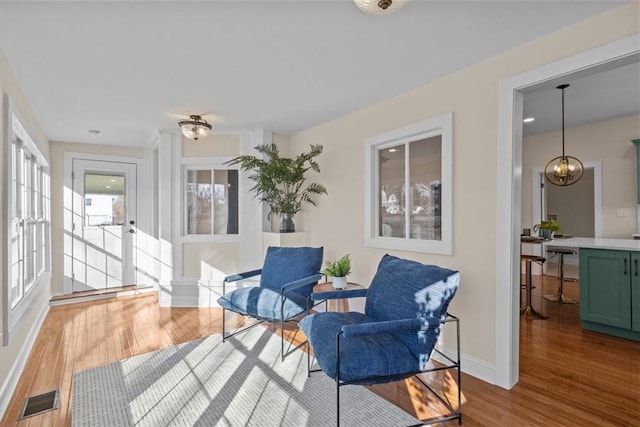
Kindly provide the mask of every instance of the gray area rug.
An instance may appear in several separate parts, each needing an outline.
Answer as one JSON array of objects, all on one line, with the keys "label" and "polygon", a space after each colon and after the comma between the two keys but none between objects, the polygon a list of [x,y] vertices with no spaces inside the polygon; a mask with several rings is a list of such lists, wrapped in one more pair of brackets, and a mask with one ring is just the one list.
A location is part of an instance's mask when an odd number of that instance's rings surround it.
[{"label": "gray area rug", "polygon": [[[336,424],[336,387],[334,381],[319,371],[307,377],[307,354],[300,350],[294,351],[282,362],[280,358],[280,338],[264,328],[257,327],[223,342],[219,334],[73,374],[72,391],[72,426],[265,426],[331,426]],[[392,426],[417,424],[418,420],[399,408],[361,386],[346,386],[341,388],[341,426]]]}]

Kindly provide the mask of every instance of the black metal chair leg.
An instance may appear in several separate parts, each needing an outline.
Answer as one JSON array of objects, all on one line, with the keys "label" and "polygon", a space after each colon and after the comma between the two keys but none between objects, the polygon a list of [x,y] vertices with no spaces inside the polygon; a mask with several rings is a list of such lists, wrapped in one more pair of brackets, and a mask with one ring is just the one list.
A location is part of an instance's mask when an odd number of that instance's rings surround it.
[{"label": "black metal chair leg", "polygon": [[337,391],[336,398],[337,396],[336,403],[336,426],[339,427],[340,425],[340,385],[339,381],[340,380],[336,381]]},{"label": "black metal chair leg", "polygon": [[280,320],[281,336],[281,358],[283,362],[285,360],[284,343],[284,320],[282,319]]},{"label": "black metal chair leg", "polygon": [[310,378],[311,372],[311,364],[310,349],[311,349],[309,341],[307,339],[307,362],[308,378]]},{"label": "black metal chair leg", "polygon": [[222,340],[224,343],[226,339],[225,332],[226,334],[225,323],[226,312],[224,308],[223,307],[222,325]]},{"label": "black metal chair leg", "polygon": [[336,425],[339,427],[340,423],[340,337],[341,331],[336,336],[336,341],[337,339],[336,346]]}]

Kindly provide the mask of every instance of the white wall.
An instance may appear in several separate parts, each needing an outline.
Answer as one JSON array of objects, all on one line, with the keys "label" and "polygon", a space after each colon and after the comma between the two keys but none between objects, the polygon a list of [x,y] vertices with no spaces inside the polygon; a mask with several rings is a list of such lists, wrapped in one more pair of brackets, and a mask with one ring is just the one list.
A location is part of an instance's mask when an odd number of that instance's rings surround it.
[{"label": "white wall", "polygon": [[[636,172],[636,148],[630,141],[640,136],[640,115],[634,115],[572,128],[565,129],[566,154],[578,157],[583,163],[602,161],[603,225],[603,238],[630,238],[636,228],[636,189],[637,185]],[[561,130],[529,136],[523,140],[522,219],[523,227],[530,227],[532,222],[532,172],[535,167],[543,169],[551,158],[560,155],[561,145]],[[628,210],[628,217],[618,217],[616,211],[621,208]]]},{"label": "white wall", "polygon": [[562,228],[561,233],[567,234],[578,237],[595,237],[595,223],[594,172],[594,168],[585,168],[583,175],[579,181],[570,186],[565,187],[549,184],[545,185],[545,190],[547,205],[547,215],[555,215]]},{"label": "white wall", "polygon": [[496,209],[498,90],[500,81],[514,75],[611,41],[638,33],[638,3],[625,5],[615,10],[522,46],[388,100],[291,136],[292,149],[300,149],[311,144],[323,144],[325,150],[319,161],[323,169],[320,180],[327,188],[329,196],[320,198],[318,208],[306,207],[303,213],[311,234],[311,245],[325,245],[325,256],[329,259],[351,252],[353,263],[353,280],[365,284],[369,283],[384,250],[364,248],[364,141],[368,137],[453,111],[453,257],[407,252],[396,252],[401,256],[460,270],[462,281],[460,289],[449,310],[461,317],[463,354],[490,380],[495,358],[495,318],[496,264],[507,260],[496,260]]}]

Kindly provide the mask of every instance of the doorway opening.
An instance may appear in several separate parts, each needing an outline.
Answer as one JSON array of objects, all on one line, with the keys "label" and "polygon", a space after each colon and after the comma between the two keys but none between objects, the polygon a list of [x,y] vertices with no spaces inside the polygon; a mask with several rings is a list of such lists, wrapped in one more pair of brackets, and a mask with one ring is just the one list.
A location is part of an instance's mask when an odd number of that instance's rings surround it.
[{"label": "doorway opening", "polygon": [[519,378],[520,296],[520,235],[522,231],[522,151],[523,129],[523,101],[524,93],[543,86],[554,87],[565,82],[569,76],[576,78],[637,62],[640,58],[640,36],[634,35],[523,73],[501,81],[499,95],[497,207],[496,271],[495,380],[497,385],[509,389],[517,383]]},{"label": "doorway opening", "polygon": [[[543,220],[554,219],[559,222],[562,228],[558,233],[560,238],[579,237],[602,237],[603,198],[602,191],[602,162],[585,162],[584,174],[580,181],[570,187],[559,187],[545,182],[544,172],[542,168],[533,168],[532,179],[531,216],[531,226],[538,224]],[[548,258],[548,254],[541,245],[529,245],[530,253]],[[578,266],[578,255],[565,255],[564,263],[571,266]],[[570,277],[577,278],[577,268],[570,268]],[[533,271],[534,275],[543,274],[537,264]],[[523,214],[523,226],[527,228],[527,216]],[[548,263],[543,268],[546,274],[554,274],[547,271]],[[562,246],[562,241],[558,238],[558,246]]]},{"label": "doorway opening", "polygon": [[138,265],[150,248],[139,247],[148,245],[145,228],[139,228],[138,216],[144,219],[146,212],[145,206],[139,206],[138,199],[139,165],[142,159],[69,152],[65,154],[64,205],[64,261],[63,294],[58,296],[102,294],[122,290],[133,285],[145,285],[145,265]]}]

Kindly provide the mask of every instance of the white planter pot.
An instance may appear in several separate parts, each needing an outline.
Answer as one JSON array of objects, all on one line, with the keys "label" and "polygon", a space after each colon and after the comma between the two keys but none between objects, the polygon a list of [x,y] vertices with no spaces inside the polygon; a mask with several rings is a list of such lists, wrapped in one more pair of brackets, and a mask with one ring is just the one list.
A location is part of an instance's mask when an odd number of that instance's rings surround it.
[{"label": "white planter pot", "polygon": [[333,287],[337,289],[341,289],[345,287],[346,287],[347,283],[346,275],[342,277],[333,277],[332,284]]}]

